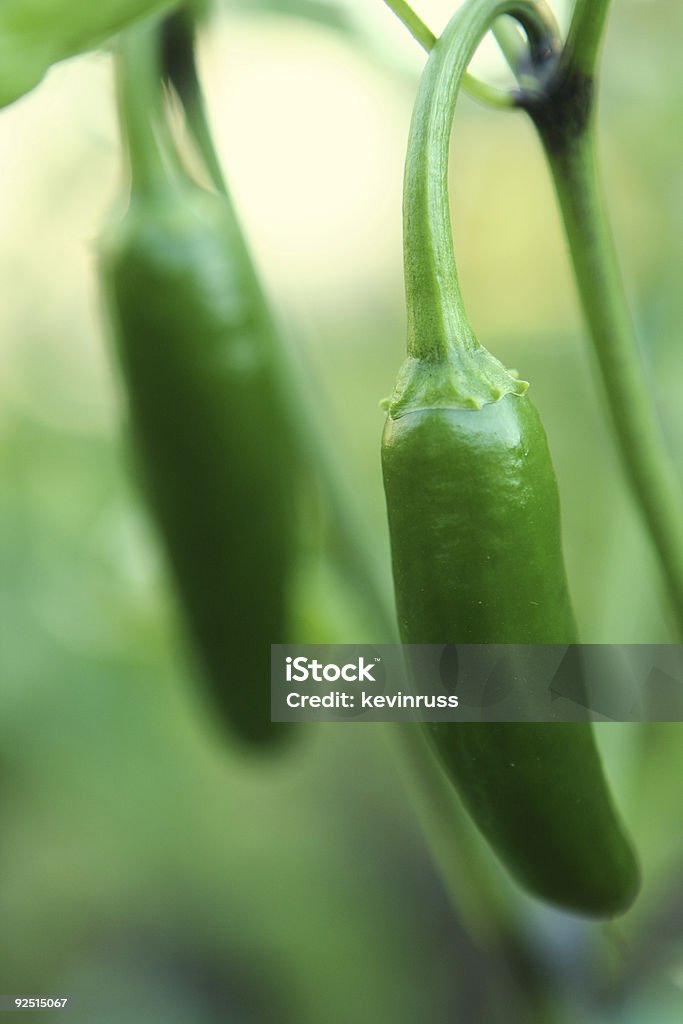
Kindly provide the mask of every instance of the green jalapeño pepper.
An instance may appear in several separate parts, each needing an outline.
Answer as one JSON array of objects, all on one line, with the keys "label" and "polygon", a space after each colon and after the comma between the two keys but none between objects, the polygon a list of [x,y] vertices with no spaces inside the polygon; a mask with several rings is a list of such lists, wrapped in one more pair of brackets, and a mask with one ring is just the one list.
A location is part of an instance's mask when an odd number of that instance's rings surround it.
[{"label": "green jalape\u00f1o pepper", "polygon": [[130,204],[123,218],[107,230],[100,248],[105,295],[129,407],[132,429],[150,507],[160,530],[185,617],[214,694],[234,732],[255,744],[281,737],[289,728],[270,722],[270,643],[288,641],[288,588],[296,544],[296,446],[290,435],[276,336],[265,301],[229,199],[198,188],[174,158],[159,121],[160,83],[155,34],[142,32],[127,42],[121,64],[121,104],[131,166]]},{"label": "green jalape\u00f1o pepper", "polygon": [[[382,454],[398,615],[402,641],[411,644],[439,643],[564,644],[577,640],[562,554],[558,492],[543,425],[521,382],[478,343],[467,320],[457,280],[450,224],[447,179],[449,140],[459,86],[473,52],[495,17],[508,12],[520,21],[528,36],[533,59],[540,62],[550,53],[536,4],[501,0],[471,0],[457,12],[432,52],[422,79],[412,122],[405,176],[404,233],[409,353],[388,406]],[[428,729],[443,764],[477,826],[516,879],[536,896],[585,915],[611,917],[633,901],[639,885],[639,868],[614,810],[589,723],[434,723]]]}]

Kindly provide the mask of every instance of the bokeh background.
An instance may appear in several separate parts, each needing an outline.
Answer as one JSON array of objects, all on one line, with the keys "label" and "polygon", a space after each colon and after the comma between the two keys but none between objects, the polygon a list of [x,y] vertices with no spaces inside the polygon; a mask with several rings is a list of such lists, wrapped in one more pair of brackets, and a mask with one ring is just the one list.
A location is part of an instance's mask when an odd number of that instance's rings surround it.
[{"label": "bokeh background", "polygon": [[[101,52],[54,67],[39,88],[0,114],[0,948],[0,993],[72,996],[71,1021],[105,1024],[296,1022],[300,1024],[417,1024],[490,1021],[679,1022],[683,1011],[683,746],[680,726],[602,726],[598,731],[611,780],[641,853],[646,887],[634,909],[617,924],[598,927],[539,906],[513,888],[461,815],[453,818],[459,892],[449,895],[432,863],[409,767],[389,726],[314,726],[284,755],[258,761],[230,743],[218,727],[187,655],[157,541],[135,485],[125,433],[125,411],[103,324],[94,267],[95,240],[120,195],[122,178],[109,55]],[[379,467],[380,399],[389,393],[404,347],[400,212],[403,156],[422,52],[379,0],[259,0],[219,4],[200,41],[201,66],[216,139],[253,251],[288,339],[303,361],[388,582],[388,545]],[[452,192],[456,251],[469,314],[483,343],[530,381],[544,421],[559,477],[568,568],[584,642],[670,642],[675,640],[652,551],[623,480],[582,326],[551,190],[538,146],[524,115],[489,112],[465,97],[459,107],[452,152]],[[618,0],[611,15],[603,61],[601,154],[610,209],[648,377],[677,468],[682,474],[683,142],[681,136],[683,7],[674,1]],[[353,598],[321,554],[301,595],[301,621],[315,631],[322,601],[330,640],[365,640]],[[418,10],[436,31],[451,13],[452,0],[422,0]],[[477,58],[477,71],[495,79],[505,75],[493,44]],[[566,24],[567,4],[554,7]]]}]

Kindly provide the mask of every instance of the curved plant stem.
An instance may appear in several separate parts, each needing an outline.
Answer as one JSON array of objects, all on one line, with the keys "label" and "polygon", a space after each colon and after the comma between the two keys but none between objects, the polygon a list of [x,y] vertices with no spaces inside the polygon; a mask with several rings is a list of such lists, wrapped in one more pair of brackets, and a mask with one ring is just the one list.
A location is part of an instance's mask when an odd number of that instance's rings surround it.
[{"label": "curved plant stem", "polygon": [[479,44],[497,18],[508,13],[522,24],[528,37],[533,65],[540,68],[557,53],[555,37],[549,30],[543,5],[531,0],[481,0],[458,10],[442,34],[422,76],[411,124],[404,180],[404,267],[409,357],[429,361],[449,358],[460,359],[463,353],[478,354],[479,347],[469,326],[459,285],[452,236],[448,188],[448,167],[453,118],[464,74]]},{"label": "curved plant stem", "polygon": [[[501,53],[508,65],[518,85],[517,91],[509,94],[514,100],[515,106],[519,107],[526,100],[530,100],[539,95],[541,88],[537,73],[531,65],[528,41],[524,39],[519,24],[509,17],[498,18],[492,27],[492,32]],[[560,31],[549,6],[544,9],[544,18],[547,22],[549,34],[553,37],[554,45],[559,49]]]},{"label": "curved plant stem", "polygon": [[505,91],[487,83],[466,71],[463,81],[463,87],[470,97],[496,109],[505,109],[512,110],[517,106],[516,93],[512,91]]},{"label": "curved plant stem", "polygon": [[653,540],[674,610],[679,635],[683,636],[683,495],[671,463],[639,353],[637,339],[619,269],[598,174],[595,138],[595,69],[610,0],[577,0],[566,45],[542,102],[529,104],[527,109],[535,123],[552,174],[581,303],[593,344],[624,469]]},{"label": "curved plant stem", "polygon": [[589,126],[564,146],[546,148],[568,242],[578,291],[597,357],[614,428],[626,473],[651,533],[674,607],[679,631],[683,634],[683,496],[667,455],[661,430],[639,355],[636,335],[629,312],[597,174],[593,128]]},{"label": "curved plant stem", "polygon": [[516,78],[521,64],[528,52],[523,36],[520,32],[517,24],[506,18],[497,20],[492,27],[492,32],[499,49]]},{"label": "curved plant stem", "polygon": [[[387,5],[405,26],[425,51],[430,52],[436,42],[437,37],[422,20],[406,0],[384,0]],[[512,109],[516,106],[514,93],[508,92],[490,85],[467,72],[464,77],[463,86],[472,97],[490,106],[502,109]]]}]

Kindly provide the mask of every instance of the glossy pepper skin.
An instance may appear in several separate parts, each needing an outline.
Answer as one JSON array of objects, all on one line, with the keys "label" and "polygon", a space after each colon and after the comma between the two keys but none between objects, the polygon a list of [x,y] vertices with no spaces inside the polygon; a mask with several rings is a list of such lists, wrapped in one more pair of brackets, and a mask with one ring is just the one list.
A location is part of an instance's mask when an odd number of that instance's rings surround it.
[{"label": "glossy pepper skin", "polygon": [[[508,395],[478,410],[424,409],[387,420],[383,444],[383,463],[400,631],[404,643],[568,643],[577,640],[561,549],[558,494],[546,440],[537,412],[526,396]],[[528,724],[516,723],[432,723],[428,728],[442,761],[475,822],[518,880],[539,897],[581,913],[612,916],[630,903],[638,887],[638,870],[614,811],[589,724],[577,723]]]},{"label": "glossy pepper skin", "polygon": [[[422,79],[411,129],[404,192],[405,262],[408,321],[408,356],[391,399],[383,437],[382,458],[400,635],[404,643],[567,644],[577,640],[562,554],[558,492],[544,429],[522,383],[480,345],[469,326],[458,285],[451,235],[447,185],[448,144],[459,84],[475,48],[496,15],[512,11],[522,22],[537,60],[546,49],[533,4],[471,0],[456,13],[433,51]],[[477,826],[516,879],[536,896],[588,916],[613,916],[633,901],[639,887],[639,867],[613,807],[589,723],[437,723],[428,730],[443,765]]]},{"label": "glossy pepper skin", "polygon": [[[270,643],[288,640],[288,581],[296,546],[295,455],[287,420],[276,339],[269,313],[230,202],[195,185],[177,167],[171,175],[159,161],[150,168],[148,163],[137,173],[134,159],[130,205],[122,219],[108,229],[100,245],[100,269],[117,354],[128,403],[133,437],[149,504],[164,544],[185,618],[214,696],[233,732],[250,743],[265,743],[281,737],[288,730],[270,722]],[[139,146],[141,125],[129,126],[130,147]],[[139,109],[137,79],[131,76],[129,87]]]}]

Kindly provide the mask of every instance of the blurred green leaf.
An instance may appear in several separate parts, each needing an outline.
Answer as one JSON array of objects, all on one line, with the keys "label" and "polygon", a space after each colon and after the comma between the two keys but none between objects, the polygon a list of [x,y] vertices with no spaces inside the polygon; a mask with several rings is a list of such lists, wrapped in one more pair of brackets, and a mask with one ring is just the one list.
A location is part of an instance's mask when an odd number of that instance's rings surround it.
[{"label": "blurred green leaf", "polygon": [[90,2],[75,0],[4,0],[0,6],[0,107],[9,104],[37,85],[52,64],[95,47],[136,19],[172,7],[178,0],[97,0]]}]

